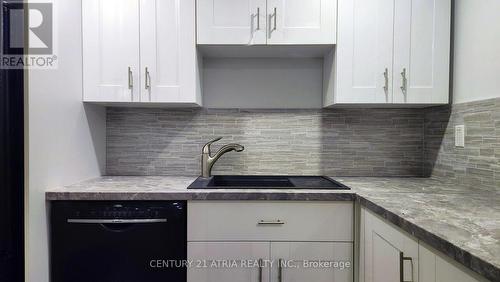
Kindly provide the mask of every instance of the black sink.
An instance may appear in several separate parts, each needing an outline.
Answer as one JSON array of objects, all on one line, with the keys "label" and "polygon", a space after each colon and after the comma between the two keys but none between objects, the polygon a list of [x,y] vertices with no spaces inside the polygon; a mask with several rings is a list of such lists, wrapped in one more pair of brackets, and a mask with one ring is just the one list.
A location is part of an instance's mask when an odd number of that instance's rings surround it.
[{"label": "black sink", "polygon": [[330,178],[322,176],[277,176],[225,175],[219,175],[206,178],[198,177],[187,189],[326,189],[349,190],[349,188],[342,184]]},{"label": "black sink", "polygon": [[295,187],[288,177],[284,176],[215,176],[208,182],[207,187]]}]

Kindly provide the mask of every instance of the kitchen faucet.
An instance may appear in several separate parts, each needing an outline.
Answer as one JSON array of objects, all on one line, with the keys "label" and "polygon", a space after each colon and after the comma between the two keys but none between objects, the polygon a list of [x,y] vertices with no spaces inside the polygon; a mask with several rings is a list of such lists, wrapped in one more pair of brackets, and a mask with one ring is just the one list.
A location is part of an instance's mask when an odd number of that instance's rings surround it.
[{"label": "kitchen faucet", "polygon": [[217,138],[212,140],[207,143],[203,146],[202,153],[202,177],[207,178],[211,176],[211,171],[213,166],[218,159],[224,154],[228,152],[233,151],[240,152],[244,150],[244,146],[234,143],[223,145],[212,157],[210,148],[211,144],[222,139],[222,137]]}]

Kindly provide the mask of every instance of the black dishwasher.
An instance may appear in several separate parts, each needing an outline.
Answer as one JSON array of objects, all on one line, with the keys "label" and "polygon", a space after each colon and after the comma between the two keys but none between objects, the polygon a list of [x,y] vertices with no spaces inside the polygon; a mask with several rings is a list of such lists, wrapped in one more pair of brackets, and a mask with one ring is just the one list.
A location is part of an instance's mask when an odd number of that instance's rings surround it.
[{"label": "black dishwasher", "polygon": [[181,263],[187,258],[187,206],[185,201],[62,201],[53,201],[51,207],[51,282],[186,282],[186,270]]}]

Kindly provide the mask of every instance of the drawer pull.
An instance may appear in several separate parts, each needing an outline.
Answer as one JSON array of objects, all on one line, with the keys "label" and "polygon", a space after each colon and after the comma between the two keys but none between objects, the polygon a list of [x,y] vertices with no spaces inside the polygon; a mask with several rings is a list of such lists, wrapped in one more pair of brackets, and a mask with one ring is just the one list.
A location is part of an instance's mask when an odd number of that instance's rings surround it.
[{"label": "drawer pull", "polygon": [[281,220],[277,219],[279,220],[270,221],[260,220],[258,223],[258,225],[281,225],[285,224],[285,222]]}]

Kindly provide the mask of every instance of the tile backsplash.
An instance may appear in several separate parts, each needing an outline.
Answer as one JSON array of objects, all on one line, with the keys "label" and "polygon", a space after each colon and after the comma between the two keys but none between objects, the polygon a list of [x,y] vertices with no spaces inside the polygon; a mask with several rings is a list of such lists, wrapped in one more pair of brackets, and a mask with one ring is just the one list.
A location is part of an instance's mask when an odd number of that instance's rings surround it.
[{"label": "tile backsplash", "polygon": [[[500,189],[500,98],[464,103],[426,109],[425,120],[425,167],[424,176],[443,177],[449,180],[454,180],[464,184],[475,185],[479,184],[483,187],[495,187]],[[465,125],[465,147],[455,147],[455,125]]]},{"label": "tile backsplash", "polygon": [[217,174],[281,174],[351,176],[423,176],[424,111],[419,109],[335,109],[313,110],[255,110],[175,109],[107,108],[107,175],[200,175],[200,151],[204,143],[219,135],[225,138],[212,146],[215,151],[224,143],[236,142],[245,146],[245,151],[240,153],[231,152],[223,156],[214,167],[213,172]]},{"label": "tile backsplash", "polygon": [[[107,108],[107,175],[200,175],[200,155],[203,144],[219,135],[225,137],[213,146],[214,152],[224,143],[236,142],[245,146],[245,151],[240,153],[231,152],[223,156],[214,167],[215,174],[284,174],[346,176],[421,176],[444,177],[461,183],[491,187],[500,187],[500,99],[495,99],[423,109],[335,109],[313,110],[262,110],[170,109]],[[455,125],[465,125],[465,148],[454,147],[454,135]]]}]

